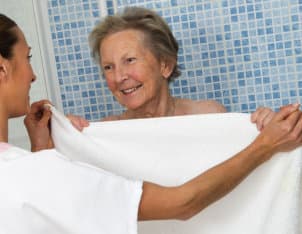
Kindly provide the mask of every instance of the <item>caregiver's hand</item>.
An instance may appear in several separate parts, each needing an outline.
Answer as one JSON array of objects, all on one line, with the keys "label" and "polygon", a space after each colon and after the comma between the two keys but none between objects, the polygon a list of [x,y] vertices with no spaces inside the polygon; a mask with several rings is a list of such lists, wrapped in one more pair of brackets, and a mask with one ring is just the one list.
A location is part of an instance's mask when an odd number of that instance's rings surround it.
[{"label": "caregiver's hand", "polygon": [[276,114],[272,109],[265,107],[258,107],[256,111],[251,114],[251,122],[256,124],[258,130],[261,131],[272,119],[275,115]]},{"label": "caregiver's hand", "polygon": [[29,112],[26,116],[24,120],[24,123],[26,127],[31,143],[31,151],[35,152],[40,150],[53,148],[54,146],[50,133],[50,122],[51,112],[48,108],[43,105],[51,103],[47,100],[42,100],[32,104]]},{"label": "caregiver's hand", "polygon": [[[281,108],[279,112],[274,115],[271,120],[263,129],[254,142],[265,147],[263,148],[267,148],[267,151],[270,152],[269,155],[273,155],[273,153],[280,152],[289,151],[301,145],[302,141],[302,115],[300,110],[299,112],[299,104],[292,104]],[[267,159],[271,158],[269,156]]]},{"label": "caregiver's hand", "polygon": [[89,122],[85,119],[79,116],[69,114],[65,116],[70,120],[70,121],[75,128],[80,131],[82,131],[84,128],[89,126]]}]

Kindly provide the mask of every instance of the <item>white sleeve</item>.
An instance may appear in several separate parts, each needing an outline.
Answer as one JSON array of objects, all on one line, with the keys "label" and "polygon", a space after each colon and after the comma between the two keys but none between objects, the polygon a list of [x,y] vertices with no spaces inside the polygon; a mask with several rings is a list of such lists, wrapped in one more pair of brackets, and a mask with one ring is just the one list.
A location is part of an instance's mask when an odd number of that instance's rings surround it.
[{"label": "white sleeve", "polygon": [[0,184],[1,188],[0,199],[0,233],[13,234],[49,234],[97,234],[137,234],[137,214],[142,191],[142,182],[138,181],[132,181],[84,164],[74,163],[64,159],[54,150],[46,150],[0,164]]}]

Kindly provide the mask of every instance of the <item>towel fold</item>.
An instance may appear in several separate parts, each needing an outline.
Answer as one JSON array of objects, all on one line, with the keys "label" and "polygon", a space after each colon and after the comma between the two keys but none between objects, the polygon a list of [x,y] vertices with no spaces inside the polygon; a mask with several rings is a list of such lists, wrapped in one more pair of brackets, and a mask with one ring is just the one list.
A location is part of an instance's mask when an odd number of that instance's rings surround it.
[{"label": "towel fold", "polygon": [[[164,185],[179,185],[232,156],[250,143],[258,134],[255,126],[249,122],[250,114],[230,113],[184,116],[92,123],[82,132],[77,131],[64,116],[52,107],[52,133],[56,149],[74,161],[82,161],[115,173],[121,175],[135,179],[141,179]],[[220,233],[229,234],[301,234],[301,170],[302,166],[301,147],[289,153],[280,153],[258,168],[230,193],[204,210],[199,214],[187,221],[157,221],[139,222],[139,234],[159,233],[164,234],[216,234]]]}]

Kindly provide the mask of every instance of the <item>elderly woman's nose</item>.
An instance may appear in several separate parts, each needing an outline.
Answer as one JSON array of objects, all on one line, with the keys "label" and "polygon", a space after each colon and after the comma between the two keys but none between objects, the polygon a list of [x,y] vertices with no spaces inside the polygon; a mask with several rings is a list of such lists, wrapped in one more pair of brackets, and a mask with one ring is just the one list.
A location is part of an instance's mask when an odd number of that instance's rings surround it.
[{"label": "elderly woman's nose", "polygon": [[118,66],[120,67],[117,67],[115,71],[115,75],[116,81],[120,82],[128,78],[127,71],[128,70],[124,67],[122,66]]}]

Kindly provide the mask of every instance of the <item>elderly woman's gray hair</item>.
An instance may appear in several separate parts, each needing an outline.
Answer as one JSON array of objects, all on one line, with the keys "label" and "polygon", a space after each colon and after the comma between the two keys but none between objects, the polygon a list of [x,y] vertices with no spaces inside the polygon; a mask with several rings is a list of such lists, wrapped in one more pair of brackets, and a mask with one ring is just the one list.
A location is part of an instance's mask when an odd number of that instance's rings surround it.
[{"label": "elderly woman's gray hair", "polygon": [[122,13],[111,16],[108,16],[96,26],[89,36],[89,41],[94,59],[99,60],[101,59],[100,50],[101,44],[104,38],[114,33],[129,29],[139,30],[139,31],[143,32],[145,45],[158,60],[162,61],[166,61],[169,63],[174,64],[174,68],[169,78],[172,79],[179,76],[180,72],[177,65],[178,44],[169,27],[162,17],[153,11],[148,9],[136,7],[127,7]]}]

